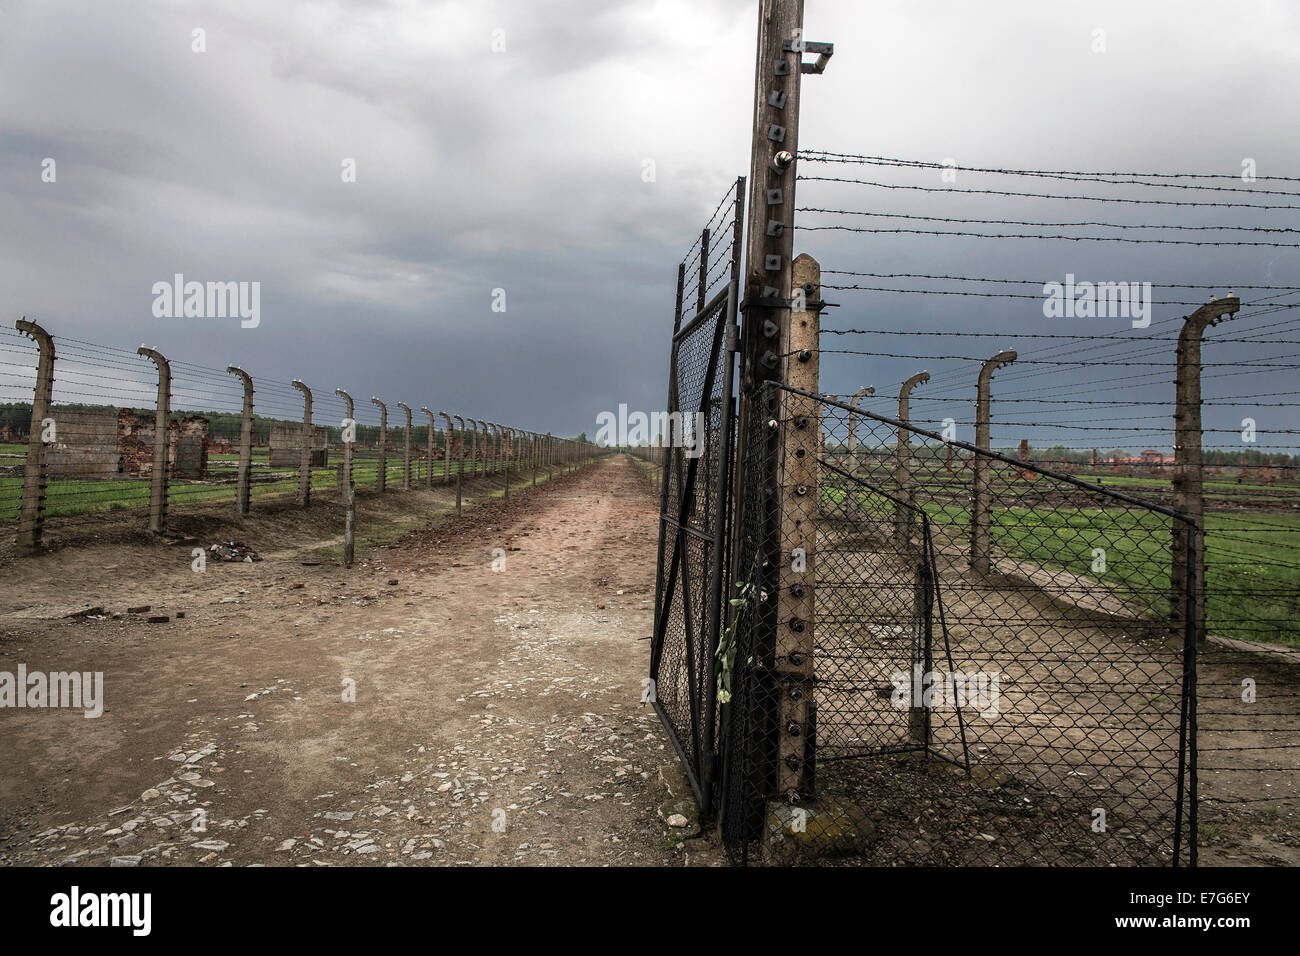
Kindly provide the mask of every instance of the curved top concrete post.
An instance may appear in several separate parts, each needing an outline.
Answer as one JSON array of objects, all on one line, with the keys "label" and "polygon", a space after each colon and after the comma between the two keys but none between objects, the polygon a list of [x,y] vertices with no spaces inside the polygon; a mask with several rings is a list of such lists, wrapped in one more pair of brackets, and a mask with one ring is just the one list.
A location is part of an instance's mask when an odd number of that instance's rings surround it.
[{"label": "curved top concrete post", "polygon": [[930,381],[930,375],[927,370],[912,375],[902,384],[899,394],[899,420],[906,423],[910,414],[910,394],[915,385]]},{"label": "curved top concrete post", "polygon": [[999,368],[1016,361],[1018,356],[1015,350],[1004,350],[982,363],[979,375],[979,382],[982,387],[986,387],[994,371]]},{"label": "curved top concrete post", "polygon": [[444,419],[446,426],[444,438],[445,438],[444,446],[445,458],[450,460],[451,444],[453,436],[453,428],[452,417],[444,411],[439,410],[438,414]]},{"label": "curved top concrete post", "polygon": [[989,423],[990,383],[993,372],[999,368],[1011,363],[1017,359],[1017,353],[1013,350],[1004,350],[982,363],[977,382],[976,417],[976,446],[987,449],[989,440]]},{"label": "curved top concrete post", "polygon": [[875,395],[875,387],[863,386],[855,393],[850,402],[851,412],[849,416],[849,430],[847,447],[849,454],[855,454],[857,443],[857,430],[856,413],[858,404],[862,398]]},{"label": "curved top concrete post", "polygon": [[163,373],[170,379],[170,366],[168,360],[159,352],[152,348],[142,345],[137,350],[138,355],[151,359],[159,369]]},{"label": "curved top concrete post", "polygon": [[302,392],[304,396],[305,408],[305,423],[309,423],[312,407],[312,393],[310,388],[300,380],[294,379],[291,383],[292,386]]},{"label": "curved top concrete post", "polygon": [[244,389],[246,398],[251,396],[254,386],[251,377],[248,373],[238,366],[231,365],[226,368],[227,372],[240,378]]},{"label": "curved top concrete post", "polygon": [[157,368],[159,376],[155,420],[155,430],[151,477],[149,529],[151,533],[162,533],[165,524],[167,504],[167,486],[169,474],[168,452],[170,441],[169,427],[171,370],[168,360],[156,350],[143,345],[138,350],[138,354],[153,361]]},{"label": "curved top concrete post", "polygon": [[48,349],[48,355],[51,361],[55,358],[54,346],[52,337],[39,325],[24,318],[16,321],[15,327],[20,332],[37,342],[43,353]]}]

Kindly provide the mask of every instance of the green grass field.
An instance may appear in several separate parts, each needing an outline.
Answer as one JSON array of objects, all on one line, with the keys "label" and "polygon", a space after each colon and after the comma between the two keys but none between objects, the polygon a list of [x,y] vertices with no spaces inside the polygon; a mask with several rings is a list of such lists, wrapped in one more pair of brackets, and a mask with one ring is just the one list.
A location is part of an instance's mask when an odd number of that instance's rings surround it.
[{"label": "green grass field", "polygon": [[[1167,615],[1170,578],[1171,519],[1157,513],[1127,508],[1052,507],[992,508],[991,533],[994,549],[1044,568],[1066,571],[1093,580],[1156,617]],[[1206,612],[1208,633],[1223,637],[1300,646],[1300,515],[1235,511],[1231,513],[1210,513],[1206,518]],[[930,504],[923,507],[933,525],[967,534],[970,510],[960,506]],[[895,506],[886,496],[864,491],[858,493],[867,514],[892,516]],[[824,499],[839,504],[846,498],[843,488],[823,488]],[[1106,551],[1106,571],[1093,572],[1094,548]]]},{"label": "green grass field", "polygon": [[[45,514],[51,518],[148,508],[150,480],[121,478],[109,480],[56,479],[49,482],[46,491]],[[172,481],[169,485],[169,505],[235,501],[238,455],[214,455],[209,458],[211,480],[219,483]],[[19,515],[22,479],[17,477],[0,477],[0,524],[16,522]],[[354,461],[353,478],[357,488],[372,488],[378,484],[378,459],[360,457]],[[253,482],[250,493],[253,498],[279,494],[294,494],[298,487],[297,475],[282,480]],[[337,472],[334,465],[312,469],[312,491],[329,491],[337,488]],[[402,475],[402,460],[390,456],[385,464],[388,487],[399,487]],[[253,476],[267,472],[265,452],[253,457]],[[435,462],[433,472],[436,483],[443,475],[442,462]],[[415,468],[413,462],[412,477],[414,483]]]}]

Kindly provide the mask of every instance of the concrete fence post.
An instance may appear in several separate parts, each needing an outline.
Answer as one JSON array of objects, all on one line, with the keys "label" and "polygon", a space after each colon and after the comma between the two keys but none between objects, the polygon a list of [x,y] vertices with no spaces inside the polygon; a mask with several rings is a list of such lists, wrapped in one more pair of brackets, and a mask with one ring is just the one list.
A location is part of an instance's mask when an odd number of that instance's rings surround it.
[{"label": "concrete fence post", "polygon": [[436,431],[435,414],[426,407],[421,406],[420,411],[427,415],[428,419],[426,459],[427,459],[426,487],[430,489],[433,487],[433,458],[435,450]]},{"label": "concrete fence post", "polygon": [[[772,502],[777,535],[776,612],[775,686],[805,688],[809,692],[796,695],[782,692],[773,705],[779,712],[776,736],[777,756],[775,788],[779,794],[812,795],[816,752],[807,742],[811,735],[811,710],[817,624],[818,520],[821,500],[818,443],[822,429],[821,406],[817,400],[793,393],[779,392],[776,419],[779,424],[773,463],[777,469]],[[802,253],[792,263],[792,288],[803,291],[802,309],[791,308],[787,326],[780,331],[782,382],[815,395],[819,390],[819,337],[821,301],[820,266],[814,258]],[[791,560],[795,554],[803,554],[803,562]]]},{"label": "concrete fence post", "polygon": [[532,475],[532,485],[536,487],[539,456],[540,451],[539,436],[535,433],[530,433],[530,463]]},{"label": "concrete fence post", "polygon": [[354,399],[344,390],[338,387],[334,392],[345,400],[346,406],[346,417],[343,424],[343,452],[344,456],[342,489],[345,508],[344,553],[343,563],[345,568],[351,568],[354,558],[355,509],[355,490],[352,477],[353,449],[355,438]]},{"label": "concrete fence post", "polygon": [[387,413],[387,407],[385,403],[373,395],[370,401],[381,409],[380,435],[379,440],[377,474],[377,491],[381,494],[386,491],[386,472],[387,468],[386,451],[388,440]]},{"label": "concrete fence post", "polygon": [[[1239,297],[1231,296],[1202,306],[1185,319],[1179,334],[1177,350],[1173,507],[1195,521],[1194,529],[1182,521],[1172,520],[1170,609],[1172,625],[1179,628],[1186,627],[1189,614],[1193,615],[1196,640],[1201,643],[1206,637],[1204,514],[1201,391],[1201,351],[1204,332],[1225,317],[1234,318],[1240,307]],[[1193,591],[1194,605],[1188,607],[1187,592]]]},{"label": "concrete fence post", "polygon": [[168,491],[168,466],[170,411],[170,383],[171,375],[169,361],[158,351],[142,345],[138,350],[138,354],[153,361],[158,371],[158,387],[156,407],[154,445],[151,469],[151,482],[149,516],[149,532],[160,535],[165,527]]},{"label": "concrete fence post", "polygon": [[454,437],[452,419],[444,410],[437,413],[445,420],[446,426],[444,434],[444,474],[443,483],[448,485],[451,481],[453,441]]},{"label": "concrete fence post", "polygon": [[484,478],[488,475],[489,463],[489,432],[487,424],[485,420],[477,420],[481,430],[481,455],[482,469],[481,473]]},{"label": "concrete fence post", "polygon": [[412,422],[412,409],[403,402],[399,401],[395,404],[404,410],[405,414],[404,447],[402,490],[411,490],[411,444]]},{"label": "concrete fence post", "polygon": [[895,483],[897,496],[903,504],[897,507],[895,517],[895,545],[900,550],[908,550],[911,544],[914,517],[911,507],[913,496],[913,483],[911,473],[911,432],[903,426],[910,424],[910,393],[915,386],[930,380],[930,373],[923,371],[908,378],[901,387],[898,398],[898,440],[895,459]]},{"label": "concrete fence post", "polygon": [[508,475],[510,467],[510,429],[506,426],[499,424],[497,426],[498,448],[498,455],[499,469]]},{"label": "concrete fence post", "polygon": [[456,476],[456,513],[459,517],[461,513],[462,489],[465,455],[465,420],[460,416],[455,416],[456,421],[460,423],[460,441],[458,455],[458,466]]},{"label": "concrete fence post", "polygon": [[[972,495],[970,565],[978,574],[988,574],[991,564],[991,488],[991,460],[976,453],[972,464],[974,471]],[[977,383],[976,416],[976,446],[985,451],[989,450],[990,434],[990,386],[992,375],[995,370],[1016,360],[1017,354],[1013,349],[1000,352],[982,364]]]},{"label": "concrete fence post", "polygon": [[41,326],[24,318],[16,322],[17,330],[35,341],[39,351],[21,496],[20,513],[16,542],[20,550],[27,552],[35,551],[40,547],[43,529],[45,493],[48,481],[44,433],[51,406],[55,349],[52,338]]},{"label": "concrete fence post", "polygon": [[510,459],[509,436],[510,430],[504,426],[497,426],[499,440],[501,445],[500,458],[504,480],[504,497],[508,499],[510,488]]},{"label": "concrete fence post", "polygon": [[470,428],[469,442],[470,460],[470,478],[477,478],[479,451],[478,422],[471,418],[466,418]]},{"label": "concrete fence post", "polygon": [[227,367],[227,372],[238,377],[241,381],[243,389],[243,400],[240,435],[239,460],[237,470],[237,491],[236,506],[237,514],[240,518],[247,517],[250,512],[251,486],[251,463],[253,428],[254,386],[250,375],[239,367],[232,365]]},{"label": "concrete fence post", "polygon": [[[855,393],[850,402],[851,411],[848,417],[848,436],[847,440],[848,462],[848,471],[855,476],[861,468],[862,463],[857,454],[857,409],[861,398],[875,395],[875,388],[871,386],[863,386]],[[849,481],[846,492],[852,495],[852,502],[846,502],[851,512],[861,511],[863,504],[861,497]],[[824,446],[820,451],[824,458],[825,451]]]},{"label": "concrete fence post", "polygon": [[875,388],[870,386],[863,386],[855,393],[850,402],[851,411],[848,422],[848,432],[847,449],[849,457],[849,471],[855,475],[861,466],[856,455],[857,443],[857,411],[858,405],[862,398],[875,395]]},{"label": "concrete fence post", "polygon": [[304,399],[302,446],[300,453],[299,502],[303,508],[310,506],[311,482],[311,463],[314,441],[312,417],[312,394],[310,388],[300,380],[295,379],[291,382],[292,386],[302,392]]},{"label": "concrete fence post", "polygon": [[468,459],[470,477],[474,478],[476,474],[477,444],[477,424],[473,418],[464,418],[464,427],[467,430],[462,433],[463,457]]}]

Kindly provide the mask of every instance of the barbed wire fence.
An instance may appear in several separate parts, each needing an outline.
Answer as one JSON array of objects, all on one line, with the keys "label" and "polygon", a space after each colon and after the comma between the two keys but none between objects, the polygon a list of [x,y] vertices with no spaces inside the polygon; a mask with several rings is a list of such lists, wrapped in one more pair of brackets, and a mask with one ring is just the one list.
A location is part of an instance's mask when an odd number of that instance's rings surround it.
[{"label": "barbed wire fence", "polygon": [[[842,299],[824,320],[818,350],[824,381],[867,380],[853,407],[940,433],[944,441],[922,440],[909,456],[913,482],[939,499],[970,499],[977,453],[960,451],[949,439],[974,436],[978,447],[1023,465],[993,468],[988,493],[1015,503],[993,511],[993,548],[1016,560],[1049,560],[1068,532],[1091,545],[1074,557],[1076,571],[1143,605],[1152,620],[1169,620],[1177,566],[1173,536],[1165,529],[1129,554],[1102,530],[1116,520],[1094,507],[1061,508],[1044,489],[1039,502],[1029,501],[1037,469],[1053,470],[1173,510],[1195,501],[1203,530],[1203,576],[1198,585],[1200,656],[1193,717],[1199,763],[1202,841],[1215,840],[1215,814],[1252,812],[1269,821],[1298,810],[1300,730],[1300,482],[1297,473],[1300,340],[1300,286],[1268,281],[1280,261],[1294,274],[1294,250],[1265,263],[1265,282],[1257,281],[1261,255],[1300,248],[1298,177],[1259,176],[1260,187],[1229,174],[1010,169],[800,150],[802,193],[795,228],[831,262],[887,257],[882,247],[847,246],[828,237],[916,236],[928,258],[948,264],[975,259],[970,244],[1009,246],[1025,259],[1052,261],[1052,249],[1090,243],[1183,248],[1199,280],[1225,274],[1244,282],[1152,281],[1144,321],[1114,330],[1060,331],[1073,314],[1049,316],[1046,305],[1054,289],[1102,296],[1098,283],[1073,280],[1083,269],[1008,278],[979,271],[823,268],[823,297]],[[1024,320],[998,322],[1008,330],[948,330],[953,315],[938,303],[997,305],[1049,328],[1027,332]],[[825,460],[861,481],[861,467],[882,449],[855,447],[857,436],[826,433]],[[1048,214],[1035,218],[983,213],[977,204],[1010,200],[1053,210],[1061,204],[1116,212],[1108,218]],[[1192,356],[1186,356],[1188,313],[1235,294],[1241,305],[1214,319]],[[1076,183],[1068,193],[1000,186],[996,180],[1017,179]],[[922,209],[897,210],[899,196],[919,199]],[[988,369],[982,424],[978,384]],[[1179,422],[1194,414],[1194,431],[1179,435]],[[1074,316],[1076,322],[1105,319],[1091,311]],[[1158,212],[1170,218],[1159,225],[1144,220]],[[914,181],[939,173],[941,184]],[[956,186],[956,173],[977,184]],[[1198,219],[1173,222],[1175,212]]]},{"label": "barbed wire fence", "polygon": [[221,369],[166,357],[147,347],[132,350],[52,335],[35,323],[19,320],[13,329],[0,327],[0,520],[21,552],[130,537],[145,531],[182,536],[178,522],[205,517],[245,518],[265,508],[309,507],[313,498],[347,501],[353,487],[367,497],[422,488],[455,495],[457,511],[470,482],[475,496],[503,494],[575,467],[605,452],[591,444],[424,407],[350,397],[346,392],[257,377],[234,365]]}]

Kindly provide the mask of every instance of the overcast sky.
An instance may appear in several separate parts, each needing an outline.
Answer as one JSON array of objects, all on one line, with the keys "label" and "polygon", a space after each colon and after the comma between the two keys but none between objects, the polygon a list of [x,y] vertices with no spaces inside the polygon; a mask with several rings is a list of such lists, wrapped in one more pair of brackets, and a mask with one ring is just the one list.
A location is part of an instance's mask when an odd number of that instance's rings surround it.
[{"label": "overcast sky", "polygon": [[[747,172],[757,0],[541,0],[133,3],[0,0],[0,280],[6,327],[25,314],[57,336],[131,349],[146,341],[174,359],[218,369],[239,363],[260,382],[303,378],[320,393],[347,390],[557,433],[593,432],[602,409],[663,407],[676,264],[731,180]],[[963,2],[807,0],[806,37],[836,43],[829,71],[803,81],[802,147],[981,166],[1239,173],[1247,156],[1262,175],[1300,175],[1295,89],[1300,70],[1300,2]],[[1300,285],[1297,249],[1223,249],[800,232],[798,246],[832,269],[1004,277],[1154,281],[1157,299],[1205,298],[1160,290],[1160,282]],[[809,184],[799,204],[927,215],[1300,226],[1296,214],[1153,208],[970,199]],[[1040,302],[832,293],[827,326],[1042,332]],[[261,282],[260,325],[242,329],[237,319],[155,318],[152,287],[178,273],[189,279]],[[956,362],[825,356],[824,391],[890,386],[920,367],[936,373],[931,395],[971,393],[976,370]],[[874,338],[855,347],[839,337],[823,346],[942,356],[996,351],[996,341]],[[939,185],[937,173],[850,167],[837,175]],[[1296,388],[1294,371],[1260,369],[1258,393]],[[1152,381],[1116,397],[1137,402],[1167,398],[1173,387]],[[960,186],[1025,189],[1026,181],[969,177]],[[916,418],[969,417],[968,410],[930,405]],[[1240,376],[1221,382],[1224,397],[1248,392]],[[56,181],[42,181],[42,162],[56,160]],[[1096,387],[1102,369],[1068,378]],[[1293,409],[1262,410],[1261,428]],[[493,289],[505,289],[505,312],[493,311]],[[1156,307],[1155,322],[1190,310]],[[1031,433],[1012,425],[994,440]],[[1029,182],[1065,193],[1069,184]]]}]

